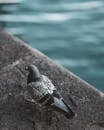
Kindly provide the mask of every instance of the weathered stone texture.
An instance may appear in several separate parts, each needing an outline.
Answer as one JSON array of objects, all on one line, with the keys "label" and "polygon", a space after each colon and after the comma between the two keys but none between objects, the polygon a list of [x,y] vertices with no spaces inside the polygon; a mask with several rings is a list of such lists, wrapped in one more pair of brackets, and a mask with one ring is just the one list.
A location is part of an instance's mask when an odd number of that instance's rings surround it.
[{"label": "weathered stone texture", "polygon": [[[93,126],[92,124],[98,122],[103,122],[104,120],[104,94],[93,87],[70,72],[59,65],[56,64],[51,60],[41,53],[34,49],[35,50],[32,49],[20,40],[6,33],[1,30],[0,33],[0,129],[3,130],[88,130],[92,130],[96,127],[97,130],[103,130],[104,128],[100,126],[96,125]],[[64,116],[56,112],[47,112],[47,110],[44,110],[36,105],[25,101],[24,98],[24,94],[26,91],[26,85],[27,73],[25,69],[26,66],[31,63],[32,63],[36,65],[39,69],[41,73],[46,75],[51,79],[53,83],[57,88],[63,96],[64,98],[71,107],[73,110],[77,115],[76,117],[71,120],[66,119]],[[71,96],[73,102],[69,100]]]}]

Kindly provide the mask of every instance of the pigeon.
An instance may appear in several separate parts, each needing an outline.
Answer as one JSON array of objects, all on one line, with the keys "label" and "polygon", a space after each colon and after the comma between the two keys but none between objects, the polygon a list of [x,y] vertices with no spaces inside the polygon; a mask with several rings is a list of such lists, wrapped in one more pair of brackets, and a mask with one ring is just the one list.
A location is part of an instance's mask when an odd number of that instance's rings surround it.
[{"label": "pigeon", "polygon": [[73,118],[75,114],[67,104],[64,100],[60,94],[57,90],[56,88],[47,76],[40,74],[40,73],[38,69],[35,65],[32,64],[27,67],[28,72],[29,72],[27,80],[27,89],[29,93],[30,94],[32,99],[36,102],[44,106],[49,107],[54,110],[64,114],[68,119],[72,119]]}]

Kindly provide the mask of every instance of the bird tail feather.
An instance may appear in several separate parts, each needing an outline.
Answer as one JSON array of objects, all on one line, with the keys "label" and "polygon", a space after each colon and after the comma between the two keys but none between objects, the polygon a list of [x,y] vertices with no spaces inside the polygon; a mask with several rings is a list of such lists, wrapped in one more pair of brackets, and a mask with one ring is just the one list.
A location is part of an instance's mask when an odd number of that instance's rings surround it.
[{"label": "bird tail feather", "polygon": [[54,103],[52,105],[55,110],[60,112],[64,114],[68,119],[72,119],[73,118],[75,114],[74,113],[70,108],[64,101],[65,100],[59,99],[58,99],[54,97]]}]

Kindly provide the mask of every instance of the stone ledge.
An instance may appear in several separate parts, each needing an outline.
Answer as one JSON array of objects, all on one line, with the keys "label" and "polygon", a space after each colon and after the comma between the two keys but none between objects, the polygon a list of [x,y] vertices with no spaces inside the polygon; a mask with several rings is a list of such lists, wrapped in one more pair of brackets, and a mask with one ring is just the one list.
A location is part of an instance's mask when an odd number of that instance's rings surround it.
[{"label": "stone ledge", "polygon": [[[90,125],[97,122],[101,122],[104,121],[104,94],[93,87],[66,69],[61,66],[56,64],[50,59],[46,56],[37,50],[30,47],[24,43],[24,42],[1,30],[0,33],[0,115],[0,123],[0,129],[4,129],[16,130],[17,128],[21,130],[34,130],[32,129],[41,130],[58,130],[56,129],[65,130],[89,130],[89,128],[93,130],[93,129]],[[77,117],[76,117],[71,120],[67,120],[64,116],[59,114],[55,112],[49,113],[47,115],[47,111],[44,111],[40,108],[38,108],[32,104],[28,104],[24,102],[22,93],[23,94],[25,92],[26,88],[26,83],[27,73],[24,68],[27,64],[32,63],[36,65],[39,69],[41,73],[46,75],[51,79],[53,83],[57,88],[63,96],[64,98],[71,107],[73,110],[77,115]],[[97,130],[104,129],[104,128],[100,127],[96,125]],[[75,103],[70,102],[70,95]]]}]

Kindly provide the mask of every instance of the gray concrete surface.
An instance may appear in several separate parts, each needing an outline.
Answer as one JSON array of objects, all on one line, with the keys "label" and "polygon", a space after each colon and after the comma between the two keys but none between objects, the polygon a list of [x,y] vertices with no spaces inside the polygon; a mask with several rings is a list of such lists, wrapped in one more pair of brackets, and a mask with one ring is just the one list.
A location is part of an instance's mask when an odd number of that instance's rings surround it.
[{"label": "gray concrete surface", "polygon": [[[46,56],[37,50],[30,47],[22,41],[5,32],[2,30],[0,30],[0,130],[92,130],[96,129],[99,130],[103,130],[104,128],[103,126],[104,125],[100,125],[101,121],[102,123],[103,124],[104,120],[104,93],[101,92],[96,89],[92,86],[81,79],[66,69],[59,65],[58,65]],[[41,73],[48,76],[60,92],[64,98],[71,107],[76,114],[77,116],[71,120],[66,119],[64,116],[56,112],[49,112],[46,110],[44,110],[33,103],[25,102],[24,98],[24,94],[26,91],[26,82],[28,73],[25,71],[25,67],[31,63],[32,63],[36,65],[39,69]],[[70,97],[72,98],[73,102],[70,101]]]}]

